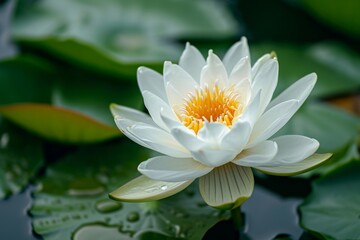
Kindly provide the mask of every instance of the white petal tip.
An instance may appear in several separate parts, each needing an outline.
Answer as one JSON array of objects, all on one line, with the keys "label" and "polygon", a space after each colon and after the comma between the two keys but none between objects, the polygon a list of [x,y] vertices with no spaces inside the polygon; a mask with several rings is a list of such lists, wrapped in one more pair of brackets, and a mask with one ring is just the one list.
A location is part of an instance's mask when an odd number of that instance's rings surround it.
[{"label": "white petal tip", "polygon": [[183,190],[193,182],[192,180],[188,181],[180,182],[172,182],[172,183],[160,181],[153,180],[145,176],[141,176],[132,180],[121,187],[108,194],[110,198],[118,201],[133,202],[139,202],[159,200],[168,197],[177,193]]}]

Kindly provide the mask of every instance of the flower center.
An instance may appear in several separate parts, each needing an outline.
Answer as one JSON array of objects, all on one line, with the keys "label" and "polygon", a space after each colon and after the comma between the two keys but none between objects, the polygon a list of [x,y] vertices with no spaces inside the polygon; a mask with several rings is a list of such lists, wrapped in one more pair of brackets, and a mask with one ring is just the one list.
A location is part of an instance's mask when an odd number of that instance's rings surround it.
[{"label": "flower center", "polygon": [[188,94],[188,97],[180,110],[179,118],[185,126],[193,130],[197,134],[199,130],[204,126],[204,122],[216,122],[221,123],[231,128],[233,121],[233,119],[239,115],[241,111],[242,107],[237,94],[234,94],[233,88],[225,89],[221,89],[216,85],[212,90],[208,87],[196,89],[195,94],[192,93]]}]

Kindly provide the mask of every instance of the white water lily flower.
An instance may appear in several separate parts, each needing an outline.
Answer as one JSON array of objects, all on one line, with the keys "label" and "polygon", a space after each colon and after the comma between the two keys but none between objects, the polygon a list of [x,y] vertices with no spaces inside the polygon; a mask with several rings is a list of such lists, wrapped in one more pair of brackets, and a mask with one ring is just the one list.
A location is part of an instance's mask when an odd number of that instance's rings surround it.
[{"label": "white water lily flower", "polygon": [[251,196],[254,185],[254,180],[251,167],[270,174],[279,175],[291,175],[303,172],[318,165],[329,158],[332,154],[314,154],[319,146],[318,140],[298,135],[286,135],[270,139],[276,132],[286,124],[307,98],[315,84],[317,76],[313,73],[303,77],[271,101],[278,79],[278,60],[273,56],[267,53],[251,67],[247,40],[243,38],[229,49],[222,61],[210,50],[206,61],[195,46],[187,44],[178,64],[164,63],[163,76],[153,70],[143,67],[138,68],[138,83],[150,116],[142,112],[122,106],[111,104],[111,110],[118,128],[134,142],[165,155],[151,158],[141,163],[138,168],[142,175],[109,194],[112,198],[124,201],[144,201],[157,200],[174,194],[182,190],[199,177],[200,192],[207,205],[219,208],[233,208],[238,206]]}]

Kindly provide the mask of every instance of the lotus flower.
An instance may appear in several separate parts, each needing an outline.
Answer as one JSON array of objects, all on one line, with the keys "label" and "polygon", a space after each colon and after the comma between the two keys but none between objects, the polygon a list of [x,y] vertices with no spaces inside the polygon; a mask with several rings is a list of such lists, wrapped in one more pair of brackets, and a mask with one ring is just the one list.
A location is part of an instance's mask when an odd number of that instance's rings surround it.
[{"label": "lotus flower", "polygon": [[265,54],[251,67],[247,38],[243,38],[229,49],[222,60],[210,50],[206,61],[198,49],[188,43],[177,65],[167,61],[164,64],[163,75],[144,67],[138,69],[138,82],[145,104],[150,116],[142,112],[122,106],[111,104],[111,110],[118,128],[129,138],[140,145],[163,154],[141,162],[137,169],[142,175],[111,193],[109,197],[123,201],[145,201],[156,200],[170,196],[182,190],[199,177],[199,191],[207,204],[216,208],[229,209],[239,206],[251,196],[254,186],[253,168],[266,173],[276,175],[292,175],[300,173],[316,166],[329,158],[332,154],[316,154],[319,144],[318,140],[298,135],[286,135],[270,138],[284,126],[305,101],[316,83],[316,74],[312,73],[302,78],[272,100],[273,94],[278,81],[278,61],[273,54]]}]

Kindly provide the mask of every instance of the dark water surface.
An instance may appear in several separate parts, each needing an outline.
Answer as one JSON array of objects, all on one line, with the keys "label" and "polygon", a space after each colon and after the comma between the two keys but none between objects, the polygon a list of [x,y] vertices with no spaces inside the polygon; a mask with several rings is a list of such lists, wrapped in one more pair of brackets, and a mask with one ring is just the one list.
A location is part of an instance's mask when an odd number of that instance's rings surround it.
[{"label": "dark water surface", "polygon": [[[260,239],[262,240],[271,239],[279,234],[289,234],[295,239],[299,238],[302,232],[301,228],[298,225],[298,218],[296,212],[296,208],[302,200],[299,198],[284,198],[272,192],[261,186],[256,185],[252,197],[242,206],[242,210],[245,214],[245,234],[252,239],[256,240]],[[31,232],[31,219],[27,214],[27,210],[30,206],[31,200],[30,194],[33,187],[29,187],[23,192],[13,196],[5,200],[0,200],[0,232],[1,240],[34,240],[39,239]]]},{"label": "dark water surface", "polygon": [[33,187],[28,187],[25,191],[19,194],[11,196],[10,198],[0,201],[0,240],[34,240],[38,239],[32,234],[30,217],[27,213],[27,209],[30,208],[31,200],[30,194]]}]

